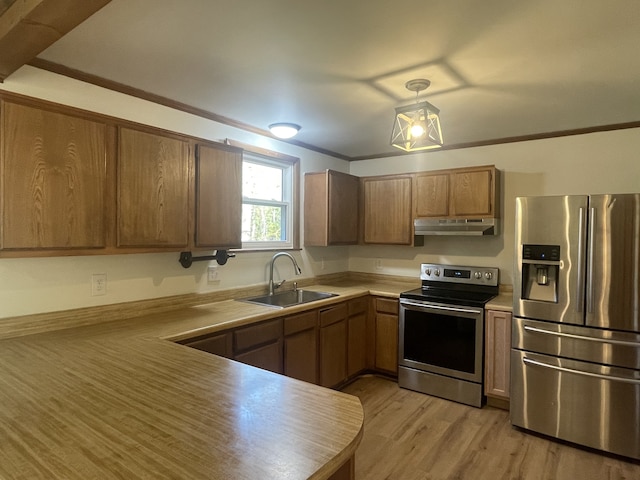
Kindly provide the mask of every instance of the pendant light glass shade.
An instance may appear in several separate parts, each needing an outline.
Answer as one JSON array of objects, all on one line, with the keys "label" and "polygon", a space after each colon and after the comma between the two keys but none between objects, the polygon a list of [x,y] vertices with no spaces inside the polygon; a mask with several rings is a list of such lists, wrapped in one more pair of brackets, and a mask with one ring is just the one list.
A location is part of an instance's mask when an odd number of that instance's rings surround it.
[{"label": "pendant light glass shade", "polygon": [[[443,140],[439,116],[440,110],[428,102],[424,101],[410,105],[397,107],[391,138],[391,145],[407,152],[438,148],[443,147]],[[405,85],[408,89],[416,92],[416,97],[419,91],[428,87],[430,83],[428,80],[412,80]]]}]

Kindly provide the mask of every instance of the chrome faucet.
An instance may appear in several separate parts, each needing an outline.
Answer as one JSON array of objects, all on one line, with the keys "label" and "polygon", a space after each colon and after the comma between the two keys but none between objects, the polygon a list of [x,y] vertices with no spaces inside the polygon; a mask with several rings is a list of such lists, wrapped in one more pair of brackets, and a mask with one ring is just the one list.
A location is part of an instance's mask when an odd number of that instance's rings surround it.
[{"label": "chrome faucet", "polygon": [[296,275],[300,275],[302,273],[294,257],[290,254],[286,252],[277,252],[272,258],[270,263],[269,278],[269,295],[273,295],[275,290],[281,286],[286,281],[284,280],[275,284],[273,280],[273,274],[275,259],[281,256],[285,256],[291,259],[295,268]]}]

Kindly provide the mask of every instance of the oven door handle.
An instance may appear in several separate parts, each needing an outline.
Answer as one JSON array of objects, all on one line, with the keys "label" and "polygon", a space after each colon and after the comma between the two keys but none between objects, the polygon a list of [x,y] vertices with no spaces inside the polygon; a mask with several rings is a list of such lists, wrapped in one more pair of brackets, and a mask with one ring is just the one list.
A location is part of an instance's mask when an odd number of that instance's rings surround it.
[{"label": "oven door handle", "polygon": [[467,309],[460,307],[452,307],[440,305],[426,304],[422,303],[418,303],[407,301],[401,301],[401,306],[409,306],[421,308],[426,309],[430,309],[448,311],[453,312],[468,313],[477,314],[478,310]]}]

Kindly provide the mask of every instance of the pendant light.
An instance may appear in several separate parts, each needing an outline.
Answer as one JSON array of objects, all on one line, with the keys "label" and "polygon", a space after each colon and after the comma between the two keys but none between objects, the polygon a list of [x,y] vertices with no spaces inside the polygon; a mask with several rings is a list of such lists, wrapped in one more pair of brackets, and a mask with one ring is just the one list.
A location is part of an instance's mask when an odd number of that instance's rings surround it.
[{"label": "pendant light", "polygon": [[427,101],[418,102],[419,92],[429,87],[431,82],[425,79],[415,79],[407,82],[405,86],[408,90],[416,92],[416,103],[411,105],[397,107],[391,138],[391,145],[407,152],[438,148],[444,146],[439,117],[440,110]]}]

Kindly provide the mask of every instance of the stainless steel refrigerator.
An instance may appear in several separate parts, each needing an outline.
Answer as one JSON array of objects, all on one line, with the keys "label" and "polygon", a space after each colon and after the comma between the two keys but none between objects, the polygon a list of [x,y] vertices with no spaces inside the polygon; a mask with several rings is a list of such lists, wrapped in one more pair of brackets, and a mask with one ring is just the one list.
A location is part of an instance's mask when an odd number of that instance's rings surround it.
[{"label": "stainless steel refrigerator", "polygon": [[514,272],[514,299],[511,359],[511,420],[513,425],[575,443],[640,460],[640,194],[613,194],[609,195],[535,197],[516,198],[516,256]]}]

